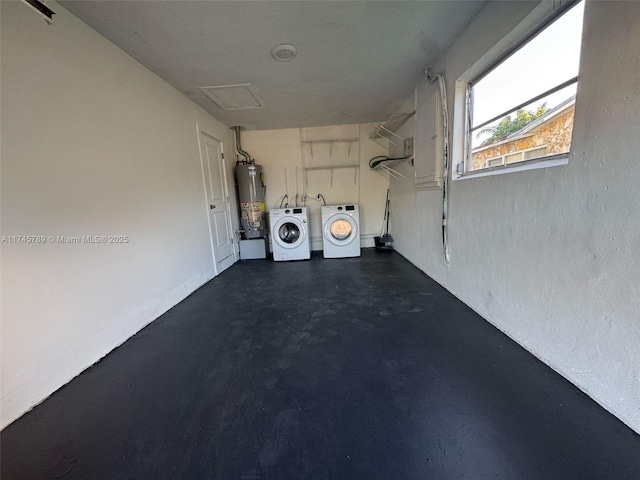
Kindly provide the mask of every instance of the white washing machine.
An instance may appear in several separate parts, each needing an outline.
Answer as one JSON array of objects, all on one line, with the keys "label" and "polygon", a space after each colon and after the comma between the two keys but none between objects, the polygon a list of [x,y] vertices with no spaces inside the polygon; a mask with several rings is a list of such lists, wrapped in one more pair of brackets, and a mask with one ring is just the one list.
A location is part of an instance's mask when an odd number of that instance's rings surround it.
[{"label": "white washing machine", "polygon": [[323,254],[324,258],[337,258],[356,257],[360,256],[361,252],[359,224],[359,214],[358,205],[350,204],[345,205],[327,206],[321,206],[323,239]]},{"label": "white washing machine", "polygon": [[273,257],[274,261],[285,261],[310,259],[310,237],[308,229],[309,225],[307,207],[290,207],[292,208],[274,209],[269,212],[269,218],[272,243]]}]

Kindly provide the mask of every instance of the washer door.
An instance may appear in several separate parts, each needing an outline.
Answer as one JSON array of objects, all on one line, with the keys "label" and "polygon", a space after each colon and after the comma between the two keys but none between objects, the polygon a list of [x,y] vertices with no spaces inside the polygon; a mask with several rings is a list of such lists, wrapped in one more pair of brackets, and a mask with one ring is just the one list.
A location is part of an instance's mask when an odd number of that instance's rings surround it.
[{"label": "washer door", "polygon": [[275,223],[273,230],[273,239],[280,247],[290,249],[295,249],[303,243],[306,237],[305,224],[295,217],[283,217]]},{"label": "washer door", "polygon": [[324,227],[324,238],[336,246],[346,246],[353,242],[357,239],[359,234],[358,230],[358,226],[355,220],[349,215],[339,213],[339,214],[334,215],[327,220]]}]

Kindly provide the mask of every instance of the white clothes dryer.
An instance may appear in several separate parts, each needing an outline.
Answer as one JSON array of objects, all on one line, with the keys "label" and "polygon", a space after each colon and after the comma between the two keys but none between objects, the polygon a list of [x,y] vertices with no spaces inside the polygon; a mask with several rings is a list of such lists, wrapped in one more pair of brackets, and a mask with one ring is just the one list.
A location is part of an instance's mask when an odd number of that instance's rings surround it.
[{"label": "white clothes dryer", "polygon": [[361,252],[358,205],[352,204],[345,204],[347,205],[321,206],[323,241],[323,254],[324,258],[337,258],[356,257],[360,256]]},{"label": "white clothes dryer", "polygon": [[269,212],[270,229],[272,242],[273,257],[274,261],[285,261],[310,259],[310,237],[308,229],[309,225],[307,207],[290,207],[292,208],[274,209]]}]

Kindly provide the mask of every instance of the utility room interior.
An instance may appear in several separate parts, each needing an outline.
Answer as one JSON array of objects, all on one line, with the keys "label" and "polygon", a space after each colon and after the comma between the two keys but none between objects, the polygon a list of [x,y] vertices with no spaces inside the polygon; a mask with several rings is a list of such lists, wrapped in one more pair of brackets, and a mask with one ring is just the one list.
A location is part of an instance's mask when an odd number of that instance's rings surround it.
[{"label": "utility room interior", "polygon": [[638,479],[640,468],[640,175],[636,154],[640,149],[640,2],[584,0],[358,1],[203,1],[9,0],[0,2],[1,287],[0,478],[4,479],[462,479]]}]

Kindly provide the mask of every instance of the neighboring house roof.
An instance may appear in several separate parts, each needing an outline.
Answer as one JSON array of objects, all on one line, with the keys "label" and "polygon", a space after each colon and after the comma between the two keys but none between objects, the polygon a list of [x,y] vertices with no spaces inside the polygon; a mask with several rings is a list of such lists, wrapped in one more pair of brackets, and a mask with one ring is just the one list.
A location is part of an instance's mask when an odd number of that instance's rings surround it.
[{"label": "neighboring house roof", "polygon": [[528,124],[519,130],[510,134],[500,141],[479,147],[473,150],[473,153],[479,152],[491,148],[523,138],[531,135],[542,126],[550,121],[554,118],[563,113],[568,109],[575,104],[575,95],[573,95],[545,113],[532,122]]}]

